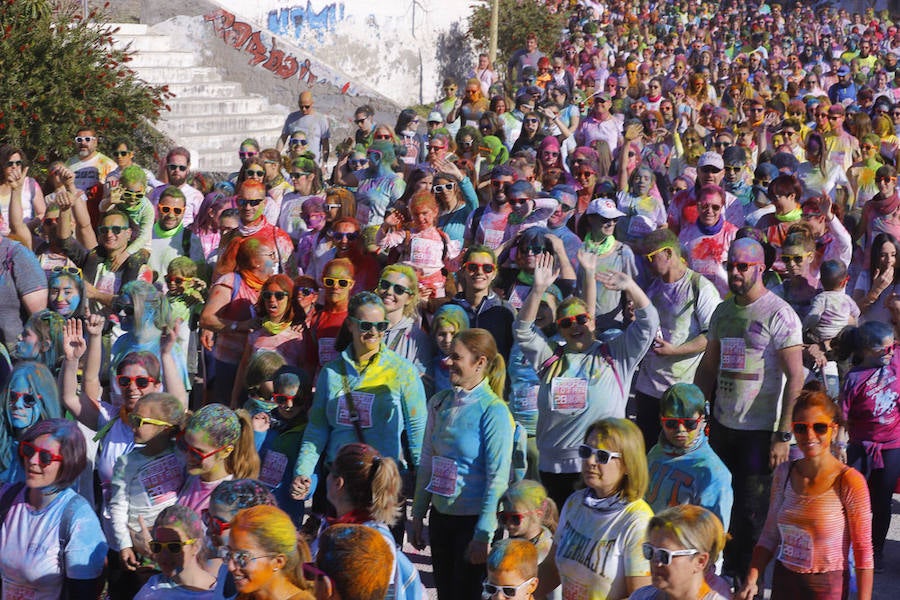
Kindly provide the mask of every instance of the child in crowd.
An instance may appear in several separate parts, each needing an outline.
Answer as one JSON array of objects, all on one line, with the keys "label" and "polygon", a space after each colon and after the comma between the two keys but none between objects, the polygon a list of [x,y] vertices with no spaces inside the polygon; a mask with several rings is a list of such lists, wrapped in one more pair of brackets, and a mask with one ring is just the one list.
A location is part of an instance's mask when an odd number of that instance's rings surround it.
[{"label": "child in crowd", "polygon": [[436,311],[432,321],[431,332],[437,351],[434,355],[432,362],[427,371],[426,384],[433,386],[430,390],[426,387],[426,391],[429,396],[439,390],[447,389],[451,386],[449,378],[449,370],[446,361],[447,357],[450,353],[453,339],[456,334],[469,328],[469,319],[464,309],[454,304],[445,304]]},{"label": "child in crowd", "polygon": [[179,430],[184,414],[184,407],[174,395],[162,393],[150,393],[140,398],[128,418],[137,445],[142,445],[118,457],[113,471],[109,506],[115,543],[119,550],[120,559],[125,568],[132,571],[149,562],[150,550],[139,534],[143,528],[143,522],[150,523],[167,507],[175,504],[185,479],[185,466],[183,454],[177,452],[173,439]]},{"label": "child in crowd", "polygon": [[233,411],[221,404],[208,404],[193,414],[187,422],[180,443],[186,457],[188,477],[178,497],[178,502],[192,508],[198,513],[209,506],[210,493],[223,481],[238,478],[256,478],[259,473],[259,457],[255,449],[253,429],[249,415],[244,411]]},{"label": "child in crowd", "polygon": [[548,497],[546,490],[540,483],[530,480],[522,480],[510,486],[501,498],[498,519],[501,526],[505,528],[511,538],[527,540],[537,548],[537,563],[542,563],[548,558],[553,542],[553,538],[558,522],[558,510],[553,500]]},{"label": "child in crowd", "polygon": [[180,323],[177,328],[177,344],[184,351],[189,375],[193,378],[198,372],[199,333],[199,317],[204,305],[207,287],[207,283],[198,276],[198,265],[187,256],[179,256],[172,260],[167,267],[166,282],[168,290],[167,295],[171,311],[173,322]]},{"label": "child in crowd", "polygon": [[538,553],[533,544],[523,539],[506,539],[498,542],[492,547],[487,559],[487,577],[483,584],[483,595],[487,598],[495,598],[500,597],[527,600],[533,600],[539,581],[537,577],[538,571]]},{"label": "child in crowd", "polygon": [[457,270],[452,267],[461,250],[459,243],[451,239],[436,225],[439,212],[437,202],[431,192],[423,191],[414,194],[409,203],[409,212],[412,220],[410,229],[401,253],[401,262],[415,268],[419,274],[419,287],[421,291],[429,290],[430,294],[425,293],[423,297],[442,298],[446,296],[444,269]]},{"label": "child in crowd", "polygon": [[147,195],[147,176],[143,169],[136,165],[131,165],[123,169],[119,181],[119,185],[111,189],[109,196],[100,203],[100,211],[104,212],[116,208],[128,215],[132,231],[132,239],[126,249],[128,257],[142,250],[149,251],[150,242],[155,221],[155,210]]}]

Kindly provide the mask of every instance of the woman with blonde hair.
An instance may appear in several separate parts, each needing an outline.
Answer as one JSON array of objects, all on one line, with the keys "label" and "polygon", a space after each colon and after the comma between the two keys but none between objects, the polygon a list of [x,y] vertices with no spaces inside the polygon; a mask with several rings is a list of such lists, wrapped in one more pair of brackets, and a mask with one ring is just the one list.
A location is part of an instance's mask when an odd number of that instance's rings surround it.
[{"label": "woman with blonde hair", "polygon": [[[649,563],[643,552],[646,528],[654,513],[643,499],[648,487],[649,477],[643,436],[639,428],[627,419],[609,418],[594,422],[588,429],[578,453],[582,460],[581,475],[586,488],[572,493],[562,508],[552,551],[556,561],[546,561],[541,565],[539,595],[562,585],[564,598],[581,590],[591,590],[595,598],[623,598],[651,582]],[[590,558],[583,553],[586,548],[596,549]]]},{"label": "woman with blonde hair", "polygon": [[456,333],[447,361],[453,388],[440,391],[430,399],[426,432],[416,484],[411,541],[416,548],[424,549],[423,518],[430,507],[430,538],[436,585],[440,600],[479,597],[490,542],[497,527],[496,507],[510,480],[510,464],[513,451],[514,423],[508,407],[502,398],[505,384],[505,361],[498,352],[493,336],[484,329],[475,328]]},{"label": "woman with blonde hair", "polygon": [[228,544],[221,549],[220,554],[233,577],[239,600],[261,599],[274,600],[313,600],[313,584],[303,577],[303,564],[311,559],[310,551],[305,541],[298,536],[290,518],[284,511],[272,506],[258,505],[240,511],[230,523],[230,534]]},{"label": "woman with blonde hair", "polygon": [[386,310],[386,318],[389,324],[385,334],[384,342],[386,346],[415,365],[420,372],[424,374],[431,362],[432,348],[428,334],[422,329],[419,311],[419,284],[416,272],[411,266],[400,264],[386,266],[383,270],[375,293],[381,298]]}]

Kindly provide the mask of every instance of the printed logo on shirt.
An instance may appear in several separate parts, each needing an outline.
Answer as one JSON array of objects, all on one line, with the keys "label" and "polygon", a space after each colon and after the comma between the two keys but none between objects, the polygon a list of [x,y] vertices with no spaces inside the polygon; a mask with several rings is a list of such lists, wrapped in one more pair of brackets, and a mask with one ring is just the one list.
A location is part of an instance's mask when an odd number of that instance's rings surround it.
[{"label": "printed logo on shirt", "polygon": [[743,338],[723,338],[720,342],[721,353],[720,364],[720,369],[728,371],[743,371],[746,366],[746,346]]}]

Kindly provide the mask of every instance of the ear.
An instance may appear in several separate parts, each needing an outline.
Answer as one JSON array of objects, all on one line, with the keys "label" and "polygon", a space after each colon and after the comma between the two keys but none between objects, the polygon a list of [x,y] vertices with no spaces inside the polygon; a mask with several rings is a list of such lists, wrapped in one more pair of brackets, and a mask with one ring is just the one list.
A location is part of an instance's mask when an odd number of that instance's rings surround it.
[{"label": "ear", "polygon": [[529,595],[533,594],[536,590],[539,584],[539,579],[538,577],[534,577],[527,589],[527,595]]},{"label": "ear", "polygon": [[315,584],[315,593],[317,600],[326,600],[334,598],[340,598],[335,589],[332,580],[328,577],[321,577]]},{"label": "ear", "polygon": [[51,344],[49,340],[45,340],[41,342],[40,346],[40,350],[43,354],[43,352],[47,352],[51,349]]},{"label": "ear", "polygon": [[706,570],[709,564],[710,555],[706,552],[702,552],[696,556],[696,564],[700,571],[702,572]]},{"label": "ear", "polygon": [[223,460],[227,459],[233,452],[234,450],[234,446],[232,445],[228,445],[223,451],[219,453],[220,458]]}]

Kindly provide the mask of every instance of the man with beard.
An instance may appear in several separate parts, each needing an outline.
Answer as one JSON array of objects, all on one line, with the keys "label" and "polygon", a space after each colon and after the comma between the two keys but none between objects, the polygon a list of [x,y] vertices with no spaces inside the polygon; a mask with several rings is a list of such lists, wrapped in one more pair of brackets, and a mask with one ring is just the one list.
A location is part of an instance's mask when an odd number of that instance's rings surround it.
[{"label": "man with beard", "polygon": [[712,405],[710,424],[710,444],[733,474],[735,500],[731,520],[732,543],[726,548],[724,573],[741,578],[747,571],[753,548],[762,530],[768,508],[772,469],[788,458],[791,429],[792,409],[803,383],[801,323],[793,308],[763,286],[764,250],[756,240],[742,238],[731,244],[726,265],[730,297],[716,308],[710,322],[707,347],[694,379]]},{"label": "man with beard", "polygon": [[104,195],[103,187],[109,174],[116,170],[117,165],[114,160],[97,151],[98,137],[94,129],[87,127],[81,127],[74,138],[78,154],[67,161],[65,166],[75,174],[75,186],[86,193],[92,225],[96,226],[99,222],[100,216],[99,204]]},{"label": "man with beard", "polygon": [[186,148],[176,147],[169,151],[166,157],[166,171],[168,182],[155,188],[150,194],[149,199],[155,207],[165,191],[171,186],[178,188],[183,193],[186,204],[183,220],[184,227],[191,226],[204,199],[203,193],[187,183],[190,172],[190,153]]}]

